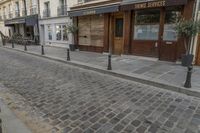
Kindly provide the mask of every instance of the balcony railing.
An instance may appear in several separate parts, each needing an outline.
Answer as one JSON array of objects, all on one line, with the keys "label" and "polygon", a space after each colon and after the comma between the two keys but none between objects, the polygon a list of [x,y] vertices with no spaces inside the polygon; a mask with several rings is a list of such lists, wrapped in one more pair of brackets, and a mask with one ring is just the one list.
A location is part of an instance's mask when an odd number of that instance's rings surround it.
[{"label": "balcony railing", "polygon": [[43,17],[45,18],[50,17],[50,9],[45,9],[43,12]]},{"label": "balcony railing", "polygon": [[24,9],[22,9],[22,16],[26,16],[26,10]]},{"label": "balcony railing", "polygon": [[8,15],[10,19],[13,18],[13,14],[10,12]]},{"label": "balcony railing", "polygon": [[20,17],[20,12],[21,11],[17,10],[15,12],[15,17]]},{"label": "balcony railing", "polygon": [[3,18],[4,20],[8,18],[7,17],[4,13]]},{"label": "balcony railing", "polygon": [[30,15],[33,15],[38,13],[37,10],[37,6],[32,6],[30,9]]},{"label": "balcony railing", "polygon": [[67,14],[67,5],[61,5],[63,6],[59,6],[57,9],[58,16],[68,15]]}]

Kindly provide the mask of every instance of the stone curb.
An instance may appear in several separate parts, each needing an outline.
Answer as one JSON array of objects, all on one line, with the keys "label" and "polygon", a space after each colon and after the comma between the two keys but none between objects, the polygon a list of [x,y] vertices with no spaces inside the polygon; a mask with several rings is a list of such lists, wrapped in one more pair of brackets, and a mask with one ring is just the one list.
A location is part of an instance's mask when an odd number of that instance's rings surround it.
[{"label": "stone curb", "polygon": [[137,82],[144,84],[149,85],[163,89],[164,89],[177,92],[191,96],[197,97],[200,98],[200,92],[197,91],[191,88],[189,89],[179,86],[168,84],[165,83],[159,80],[153,80],[149,78],[144,77],[140,75],[134,74],[125,74],[125,73],[113,70],[106,70],[106,68],[101,67],[85,63],[83,63],[75,61],[67,61],[60,58],[52,57],[53,56],[40,55],[40,54],[28,51],[24,51],[19,49],[15,49],[7,47],[1,47],[4,48],[21,52],[32,55],[48,59],[56,61],[67,64],[79,67],[85,69],[95,71],[101,73],[110,75],[116,77]]}]

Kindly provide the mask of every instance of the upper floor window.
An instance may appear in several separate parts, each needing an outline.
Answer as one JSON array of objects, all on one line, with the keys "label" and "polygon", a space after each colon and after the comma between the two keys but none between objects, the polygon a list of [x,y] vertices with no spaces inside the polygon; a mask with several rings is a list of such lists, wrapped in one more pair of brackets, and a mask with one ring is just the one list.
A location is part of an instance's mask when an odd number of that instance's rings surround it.
[{"label": "upper floor window", "polygon": [[15,5],[15,10],[18,11],[19,11],[19,2],[16,2]]},{"label": "upper floor window", "polygon": [[50,17],[50,2],[48,1],[49,2],[45,2],[44,5],[43,17]]}]

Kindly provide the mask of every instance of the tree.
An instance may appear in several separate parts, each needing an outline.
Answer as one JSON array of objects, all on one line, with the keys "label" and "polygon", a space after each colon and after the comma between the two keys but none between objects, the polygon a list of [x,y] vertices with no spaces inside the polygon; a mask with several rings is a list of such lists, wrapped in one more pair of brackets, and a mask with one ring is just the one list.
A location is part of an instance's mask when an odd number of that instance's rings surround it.
[{"label": "tree", "polygon": [[175,29],[179,37],[183,38],[184,42],[184,44],[186,51],[186,55],[190,54],[190,50],[191,46],[190,41],[192,37],[197,35],[200,31],[200,21],[186,20],[184,18],[180,18],[182,19],[179,19],[176,23]]}]

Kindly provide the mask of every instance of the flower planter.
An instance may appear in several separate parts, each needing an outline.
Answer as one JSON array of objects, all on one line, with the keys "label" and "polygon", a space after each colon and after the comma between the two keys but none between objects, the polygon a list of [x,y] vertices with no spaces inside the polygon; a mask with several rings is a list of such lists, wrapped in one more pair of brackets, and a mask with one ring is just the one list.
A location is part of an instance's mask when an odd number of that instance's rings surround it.
[{"label": "flower planter", "polygon": [[187,67],[191,66],[193,61],[194,55],[192,54],[188,54],[186,55],[182,55],[182,66]]}]

